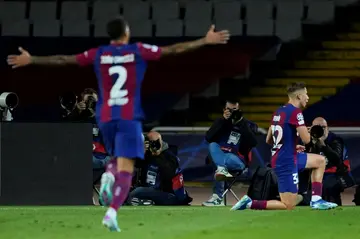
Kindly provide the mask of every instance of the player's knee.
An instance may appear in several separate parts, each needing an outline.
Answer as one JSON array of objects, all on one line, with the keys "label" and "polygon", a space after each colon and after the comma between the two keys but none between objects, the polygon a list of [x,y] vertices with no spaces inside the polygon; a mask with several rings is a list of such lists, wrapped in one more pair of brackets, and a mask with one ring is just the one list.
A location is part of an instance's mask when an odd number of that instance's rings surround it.
[{"label": "player's knee", "polygon": [[326,161],[324,156],[320,155],[319,156],[316,160],[316,163],[319,168],[325,168],[326,166]]},{"label": "player's knee", "polygon": [[283,201],[284,205],[285,205],[287,210],[293,210],[295,208],[296,204],[295,200],[294,202],[291,200],[287,201]]},{"label": "player's knee", "polygon": [[131,173],[134,171],[134,166],[135,160],[127,158],[122,157],[118,157],[117,160],[117,170],[120,171],[125,171]]}]

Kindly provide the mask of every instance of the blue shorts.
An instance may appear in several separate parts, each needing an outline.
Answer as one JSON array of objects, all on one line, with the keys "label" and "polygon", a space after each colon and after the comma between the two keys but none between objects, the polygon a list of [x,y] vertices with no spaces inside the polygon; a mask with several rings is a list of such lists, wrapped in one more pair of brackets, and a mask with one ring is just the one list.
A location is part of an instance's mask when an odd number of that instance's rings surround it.
[{"label": "blue shorts", "polygon": [[144,159],[144,143],[142,135],[142,125],[140,121],[117,120],[104,123],[100,123],[98,124],[103,140],[106,149],[108,153],[112,156],[116,157],[120,157],[132,159]]},{"label": "blue shorts", "polygon": [[303,171],[306,167],[307,159],[307,154],[305,153],[297,153],[297,162],[298,172],[299,172]]},{"label": "blue shorts", "polygon": [[[284,167],[276,165],[274,169],[274,171],[277,176],[279,193],[284,193],[288,192],[293,193],[297,193],[298,191],[298,186],[299,180],[298,175],[298,171],[305,169],[306,164],[307,160],[307,154],[305,153],[297,153],[296,158],[297,156],[297,164],[295,164],[291,167]],[[289,160],[293,160],[290,157]]]}]

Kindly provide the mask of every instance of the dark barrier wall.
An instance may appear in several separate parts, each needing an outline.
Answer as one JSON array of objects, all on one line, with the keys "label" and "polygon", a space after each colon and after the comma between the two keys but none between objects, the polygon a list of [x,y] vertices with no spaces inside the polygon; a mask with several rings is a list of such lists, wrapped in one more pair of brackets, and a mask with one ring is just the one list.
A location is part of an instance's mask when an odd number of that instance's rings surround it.
[{"label": "dark barrier wall", "polygon": [[[181,165],[184,171],[184,179],[188,181],[212,181],[214,172],[211,167],[205,165],[205,159],[208,154],[207,145],[204,140],[204,134],[186,133],[188,134],[169,134],[163,133],[163,139],[170,144],[178,145],[179,148],[178,155],[180,159]],[[345,140],[346,146],[348,150],[352,173],[358,183],[360,183],[360,152],[359,148],[360,140],[360,131],[359,134],[340,135]],[[270,146],[265,143],[265,136],[259,134],[258,139],[258,145],[252,152],[252,160],[250,166],[250,174],[257,167],[269,164],[271,159]]]},{"label": "dark barrier wall", "polygon": [[[235,76],[244,74],[251,59],[262,56],[265,52],[278,43],[278,39],[271,37],[250,38],[235,37],[230,44],[205,47],[196,51],[174,57],[166,57],[157,62],[150,63],[143,86],[143,95],[147,105],[145,112],[150,114],[167,102],[175,103],[184,93],[201,91],[220,78]],[[91,67],[84,68],[76,67],[36,67],[32,66],[14,71],[7,67],[4,61],[0,61],[0,74],[2,81],[0,91],[13,91],[19,94],[20,100],[20,106],[37,105],[44,108],[52,106],[58,102],[58,96],[66,91],[72,90],[79,93],[86,87],[97,87],[95,76]],[[17,47],[22,46],[34,55],[75,54],[109,42],[105,39],[81,38],[10,38],[2,37],[0,41],[0,56],[5,60],[7,54],[17,53]],[[138,39],[147,43],[165,45],[180,41],[191,40],[184,38],[159,38],[151,39]],[[172,96],[168,99],[158,100],[163,92],[167,97]],[[29,110],[21,116],[23,117],[30,114]],[[46,118],[51,118],[52,114],[48,114]],[[49,111],[42,111],[44,115]]]},{"label": "dark barrier wall", "polygon": [[62,123],[1,123],[1,130],[0,187],[0,205],[92,205],[92,125],[88,124]]}]

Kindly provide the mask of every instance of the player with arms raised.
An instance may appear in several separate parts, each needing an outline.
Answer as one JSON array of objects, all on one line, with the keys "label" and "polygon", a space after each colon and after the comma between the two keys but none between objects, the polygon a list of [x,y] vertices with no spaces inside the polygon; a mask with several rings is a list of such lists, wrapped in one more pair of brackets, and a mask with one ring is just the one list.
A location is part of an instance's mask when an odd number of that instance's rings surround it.
[{"label": "player with arms raised", "polygon": [[279,210],[292,209],[296,206],[298,193],[298,170],[308,169],[312,169],[311,177],[312,185],[312,197],[310,205],[312,209],[329,209],[337,207],[337,204],[324,201],[321,197],[322,193],[322,181],[325,168],[325,160],[324,156],[309,153],[299,152],[304,150],[304,146],[298,145],[299,135],[303,143],[307,144],[310,143],[311,137],[305,124],[303,115],[300,108],[305,107],[308,100],[307,90],[305,84],[301,83],[294,83],[287,87],[287,93],[289,97],[289,102],[275,111],[273,115],[271,125],[267,135],[266,142],[272,146],[272,158],[271,163],[278,180],[278,187],[281,201],[273,200],[268,201],[262,200],[253,200],[246,195],[238,202],[233,206],[231,210],[256,209],[272,209]]},{"label": "player with arms raised", "polygon": [[226,44],[230,36],[227,30],[215,32],[212,25],[205,37],[197,40],[163,47],[138,43],[129,44],[130,30],[126,21],[122,18],[117,18],[107,23],[107,31],[111,40],[110,44],[86,51],[77,55],[31,56],[28,52],[19,47],[21,54],[8,56],[8,64],[15,68],[31,64],[38,65],[58,65],[77,64],[83,66],[93,64],[98,81],[99,91],[96,114],[99,127],[103,136],[104,143],[109,154],[117,158],[115,166],[117,170],[107,168],[108,172],[103,175],[101,189],[101,198],[104,204],[111,204],[104,217],[103,224],[112,231],[120,231],[117,221],[117,211],[127,197],[131,185],[135,159],[144,159],[144,143],[142,137],[142,125],[143,113],[141,105],[141,85],[145,73],[147,61],[157,60],[162,56],[173,55],[196,49],[206,45]]}]

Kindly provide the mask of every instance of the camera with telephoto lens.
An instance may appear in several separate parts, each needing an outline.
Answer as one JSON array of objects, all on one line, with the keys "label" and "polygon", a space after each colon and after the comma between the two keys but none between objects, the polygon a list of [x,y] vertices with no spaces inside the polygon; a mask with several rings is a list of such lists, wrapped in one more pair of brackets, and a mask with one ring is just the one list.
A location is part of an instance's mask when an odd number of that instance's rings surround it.
[{"label": "camera with telephoto lens", "polygon": [[244,113],[240,110],[230,110],[231,115],[229,119],[234,121],[235,122],[236,122],[242,118],[243,114]]},{"label": "camera with telephoto lens", "polygon": [[86,108],[89,109],[95,110],[96,106],[96,101],[95,97],[94,97],[91,95],[89,95],[85,103],[86,104]]},{"label": "camera with telephoto lens", "polygon": [[150,140],[147,135],[144,135],[144,140],[145,144],[148,143],[149,145],[149,150],[152,151],[157,151],[161,148],[160,139],[153,141]]},{"label": "camera with telephoto lens", "polygon": [[318,139],[322,137],[323,136],[325,132],[324,133],[324,128],[322,126],[318,125],[315,125],[311,127],[310,131],[310,135],[314,138]]}]

